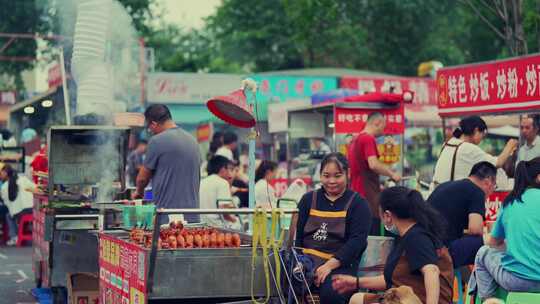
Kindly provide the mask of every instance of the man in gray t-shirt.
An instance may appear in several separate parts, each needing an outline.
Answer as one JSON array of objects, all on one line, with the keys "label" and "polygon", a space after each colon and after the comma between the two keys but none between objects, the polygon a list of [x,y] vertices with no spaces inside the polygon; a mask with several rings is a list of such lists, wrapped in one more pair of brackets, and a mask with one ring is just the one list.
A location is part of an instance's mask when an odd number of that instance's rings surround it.
[{"label": "man in gray t-shirt", "polygon": [[[151,178],[153,196],[158,208],[199,208],[200,166],[201,162],[199,148],[195,138],[175,124],[167,107],[163,105],[151,105],[145,112],[145,122],[149,131],[154,134],[149,141],[145,160],[137,178],[137,190],[134,197],[141,198]],[[192,222],[198,221],[198,215],[184,215],[185,220]],[[160,219],[161,225],[167,219]]]}]

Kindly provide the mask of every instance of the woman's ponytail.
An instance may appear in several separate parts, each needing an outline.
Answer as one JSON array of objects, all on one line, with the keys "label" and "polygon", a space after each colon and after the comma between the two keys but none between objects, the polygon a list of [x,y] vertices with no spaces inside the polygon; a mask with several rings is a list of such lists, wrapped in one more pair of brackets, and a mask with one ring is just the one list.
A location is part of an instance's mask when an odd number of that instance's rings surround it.
[{"label": "woman's ponytail", "polygon": [[13,201],[17,198],[19,190],[17,182],[18,176],[17,172],[9,165],[6,165],[1,169],[6,172],[8,179],[8,197],[9,201]]},{"label": "woman's ponytail", "polygon": [[458,127],[459,128],[456,128],[453,132],[453,137],[454,137],[459,139],[463,134],[463,133],[462,129]]}]

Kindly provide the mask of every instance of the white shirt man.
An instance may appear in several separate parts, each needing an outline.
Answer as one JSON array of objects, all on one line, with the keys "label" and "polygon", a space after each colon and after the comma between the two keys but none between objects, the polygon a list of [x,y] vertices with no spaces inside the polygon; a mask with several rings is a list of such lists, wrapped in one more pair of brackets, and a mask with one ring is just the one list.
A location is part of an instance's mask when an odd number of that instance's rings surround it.
[{"label": "white shirt man", "polygon": [[520,126],[520,130],[521,136],[524,140],[524,144],[519,148],[517,161],[516,164],[523,160],[528,161],[540,156],[540,139],[538,135],[539,129],[534,117],[524,117],[521,122]]},{"label": "white shirt man", "polygon": [[[234,167],[228,159],[222,156],[214,156],[208,163],[207,169],[209,176],[203,179],[200,184],[199,193],[200,209],[231,208],[236,206],[232,201],[231,186],[229,181],[232,180]],[[201,221],[211,226],[238,229],[240,228],[240,223],[238,218],[234,216],[222,216],[214,214],[208,215],[201,215]],[[217,205],[219,201],[223,201],[223,204]]]},{"label": "white shirt man", "polygon": [[[230,187],[228,181],[216,174],[212,174],[201,181],[200,188],[200,209],[215,209],[219,207],[216,204],[219,200],[232,201],[232,197]],[[207,224],[213,226],[222,226],[223,222],[219,215],[201,215],[201,220]]]}]

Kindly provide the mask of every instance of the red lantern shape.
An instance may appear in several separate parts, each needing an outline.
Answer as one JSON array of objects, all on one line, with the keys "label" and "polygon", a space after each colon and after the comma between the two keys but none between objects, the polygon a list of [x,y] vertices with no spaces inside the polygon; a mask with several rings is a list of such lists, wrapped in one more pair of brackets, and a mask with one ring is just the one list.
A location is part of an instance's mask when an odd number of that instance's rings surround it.
[{"label": "red lantern shape", "polygon": [[217,96],[207,101],[207,108],[216,116],[225,122],[231,125],[242,128],[249,128],[254,127],[256,122],[252,111],[247,102],[246,96],[243,89],[239,89],[232,92],[228,95],[222,96]]}]

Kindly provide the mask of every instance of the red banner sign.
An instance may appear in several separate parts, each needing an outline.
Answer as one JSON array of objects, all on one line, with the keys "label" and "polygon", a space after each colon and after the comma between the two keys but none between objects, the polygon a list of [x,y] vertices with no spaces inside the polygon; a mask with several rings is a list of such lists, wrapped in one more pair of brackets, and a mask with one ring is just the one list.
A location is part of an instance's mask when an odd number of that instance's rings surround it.
[{"label": "red banner sign", "polygon": [[48,84],[49,88],[56,87],[62,85],[62,74],[60,64],[57,63],[48,69]]},{"label": "red banner sign", "polygon": [[393,93],[401,94],[406,90],[413,91],[415,94],[413,101],[413,105],[437,105],[436,97],[437,90],[435,80],[427,78],[403,77],[380,77],[358,76],[346,76],[340,79],[340,87],[358,90],[365,92],[369,92],[388,93],[393,87]]},{"label": "red banner sign", "polygon": [[486,201],[485,207],[486,209],[486,215],[485,217],[486,221],[496,221],[498,211],[501,206],[502,203],[507,196],[508,196],[509,192],[494,192],[494,193],[490,195]]},{"label": "red banner sign", "polygon": [[386,117],[386,125],[385,134],[394,135],[403,134],[405,127],[405,120],[403,106],[397,109],[387,110],[383,110],[379,109],[375,110],[359,109],[341,108],[337,107],[335,110],[335,115],[334,119],[335,125],[335,132],[339,134],[355,134],[361,132],[365,126],[369,115],[373,112],[380,112]]},{"label": "red banner sign", "polygon": [[439,115],[446,116],[466,115],[476,113],[498,113],[510,111],[529,111],[535,109],[540,109],[540,55],[536,55],[480,64],[472,64],[441,69],[437,73],[437,84]]}]

